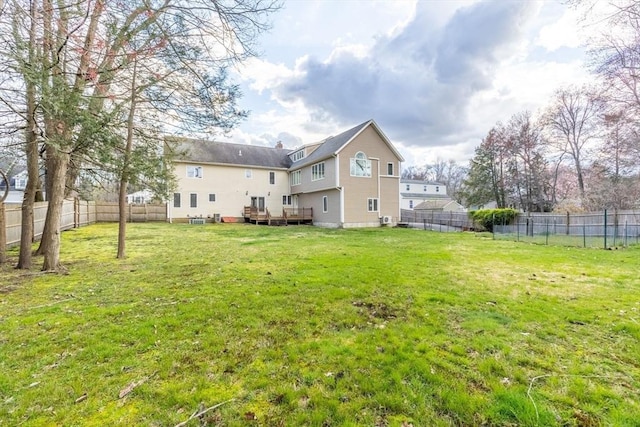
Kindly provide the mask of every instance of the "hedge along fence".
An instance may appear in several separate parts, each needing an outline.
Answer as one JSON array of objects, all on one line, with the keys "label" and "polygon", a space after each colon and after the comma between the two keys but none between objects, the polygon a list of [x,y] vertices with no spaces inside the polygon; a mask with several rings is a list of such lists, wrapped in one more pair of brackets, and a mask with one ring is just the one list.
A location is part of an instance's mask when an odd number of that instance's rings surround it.
[{"label": "hedge along fence", "polygon": [[494,230],[494,225],[502,225],[511,224],[519,213],[515,209],[507,208],[502,208],[500,209],[487,209],[472,211],[469,214],[476,225],[476,228],[481,230],[492,231]]},{"label": "hedge along fence", "polygon": [[[61,231],[79,227],[98,222],[117,222],[119,218],[119,210],[118,203],[111,203],[88,201],[84,201],[77,199],[66,199],[63,203],[61,219]],[[167,205],[137,205],[129,204],[127,208],[127,222],[167,221]],[[12,246],[20,243],[20,239],[22,219],[21,205],[4,205],[4,220],[7,246]],[[34,241],[40,240],[44,227],[48,206],[48,202],[37,202],[34,207]]]}]

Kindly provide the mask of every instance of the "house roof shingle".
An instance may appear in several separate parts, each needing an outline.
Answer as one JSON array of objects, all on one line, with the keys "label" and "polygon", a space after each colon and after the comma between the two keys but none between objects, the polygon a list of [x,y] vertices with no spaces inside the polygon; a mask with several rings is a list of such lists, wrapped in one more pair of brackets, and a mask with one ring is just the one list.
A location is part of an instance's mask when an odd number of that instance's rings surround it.
[{"label": "house roof shingle", "polygon": [[299,168],[325,159],[337,153],[367,126],[372,125],[402,162],[404,160],[386,137],[382,133],[373,120],[369,120],[335,136],[327,138],[311,153],[306,157],[295,162],[291,161],[289,155],[294,150],[241,144],[190,139],[174,138],[169,139],[170,148],[175,156],[175,161],[200,163],[225,164],[240,166],[249,166],[269,168],[288,169]]},{"label": "house roof shingle", "polygon": [[261,167],[267,168],[288,169],[291,164],[288,154],[290,150],[286,149],[231,143],[200,140],[184,139],[176,139],[172,149],[176,156],[175,160],[183,162],[191,162]]},{"label": "house roof shingle", "polygon": [[292,168],[299,168],[307,165],[327,158],[334,154],[347,143],[372,121],[367,121],[335,136],[327,138],[319,147],[306,157],[298,161],[293,163]]}]

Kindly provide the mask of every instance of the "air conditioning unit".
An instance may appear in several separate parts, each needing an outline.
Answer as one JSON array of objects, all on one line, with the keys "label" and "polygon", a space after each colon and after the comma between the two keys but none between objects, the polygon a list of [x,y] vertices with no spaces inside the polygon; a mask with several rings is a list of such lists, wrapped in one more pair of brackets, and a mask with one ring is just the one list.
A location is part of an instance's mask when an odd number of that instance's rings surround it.
[{"label": "air conditioning unit", "polygon": [[382,224],[390,224],[391,222],[391,216],[383,216],[381,220]]}]

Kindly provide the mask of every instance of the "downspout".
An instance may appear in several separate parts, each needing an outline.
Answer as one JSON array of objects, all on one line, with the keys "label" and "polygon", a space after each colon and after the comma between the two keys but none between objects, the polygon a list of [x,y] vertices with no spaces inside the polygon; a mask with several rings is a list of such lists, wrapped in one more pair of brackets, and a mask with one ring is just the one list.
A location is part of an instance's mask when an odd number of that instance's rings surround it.
[{"label": "downspout", "polygon": [[379,221],[381,217],[382,202],[381,200],[380,179],[380,159],[378,158],[370,157],[371,160],[376,160],[377,162],[377,191],[378,207],[378,211]]},{"label": "downspout", "polygon": [[335,162],[335,188],[339,191],[340,195],[339,224],[340,228],[344,227],[344,193],[343,189],[340,185],[340,167],[339,156],[336,154],[334,154]]}]

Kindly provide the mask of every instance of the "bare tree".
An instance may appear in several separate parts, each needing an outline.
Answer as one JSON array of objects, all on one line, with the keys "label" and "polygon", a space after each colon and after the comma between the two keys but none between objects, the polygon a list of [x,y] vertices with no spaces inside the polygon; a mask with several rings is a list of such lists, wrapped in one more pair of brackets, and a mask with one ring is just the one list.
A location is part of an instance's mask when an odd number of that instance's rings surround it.
[{"label": "bare tree", "polygon": [[599,122],[603,111],[603,101],[600,95],[588,88],[569,87],[560,89],[556,92],[551,104],[544,115],[543,122],[548,134],[548,141],[559,151],[566,154],[571,160],[575,169],[578,188],[581,200],[585,200],[584,164],[590,144],[600,136]]}]

